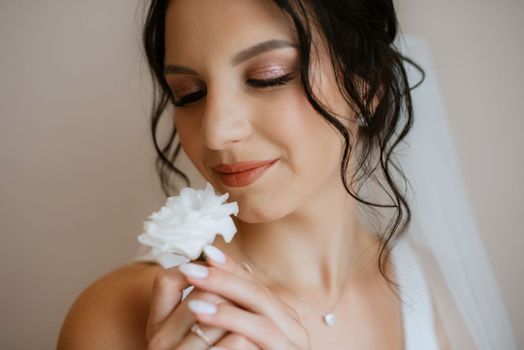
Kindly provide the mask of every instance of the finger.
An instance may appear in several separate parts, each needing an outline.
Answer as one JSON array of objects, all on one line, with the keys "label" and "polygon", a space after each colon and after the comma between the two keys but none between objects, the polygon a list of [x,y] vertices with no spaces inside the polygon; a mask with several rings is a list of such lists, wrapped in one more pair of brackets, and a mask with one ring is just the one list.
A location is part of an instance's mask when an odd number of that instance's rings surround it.
[{"label": "finger", "polygon": [[150,308],[147,322],[146,335],[148,338],[154,331],[154,329],[166,319],[180,302],[184,288],[191,286],[176,267],[159,271],[154,280]]},{"label": "finger", "polygon": [[207,263],[211,266],[217,267],[229,272],[236,276],[249,280],[253,280],[255,276],[248,264],[247,268],[243,263],[238,263],[226,254],[214,246],[212,245],[206,245],[203,249],[206,260]]},{"label": "finger", "polygon": [[199,288],[221,296],[242,307],[257,314],[267,317],[272,320],[285,332],[293,333],[298,331],[299,322],[294,311],[290,311],[291,307],[285,303],[264,285],[260,282],[253,280],[247,280],[236,276],[224,270],[214,267],[208,267],[187,263],[179,267],[180,271],[185,274],[188,281]]},{"label": "finger", "polygon": [[[204,250],[206,261],[209,265],[229,272],[234,275],[249,281],[258,281],[263,284],[256,277],[250,265],[244,262],[237,263],[226,254],[217,248],[211,245],[204,246]],[[296,322],[301,322],[300,316],[296,310],[283,300],[282,299],[280,305]]]},{"label": "finger", "polygon": [[[175,309],[162,324],[157,327],[153,336],[150,342],[157,346],[152,348],[171,348],[182,342],[188,343],[197,349],[205,343],[194,334],[190,332],[191,326],[198,321],[187,305],[189,301],[196,298],[214,303],[227,302],[223,297],[196,289],[181,303]],[[211,341],[216,341],[224,335],[225,330],[211,331],[211,329],[217,327],[210,327],[206,330],[210,335]],[[188,341],[183,340],[187,337],[189,337]]]},{"label": "finger", "polygon": [[270,350],[273,349],[286,349],[288,341],[280,329],[271,321],[266,317],[252,313],[235,305],[223,303],[219,304],[215,304],[200,300],[194,299],[188,303],[189,308],[195,315],[199,323],[219,327],[234,333],[242,335],[261,348]]},{"label": "finger", "polygon": [[258,350],[261,349],[247,338],[241,335],[233,333],[229,333],[213,346],[213,350]]},{"label": "finger", "polygon": [[206,339],[202,339],[201,337],[190,330],[178,344],[176,348],[178,350],[204,350],[209,349],[210,346],[214,345],[227,334],[227,331],[218,327],[201,324],[199,324],[195,321],[193,324],[197,323],[205,338]]}]

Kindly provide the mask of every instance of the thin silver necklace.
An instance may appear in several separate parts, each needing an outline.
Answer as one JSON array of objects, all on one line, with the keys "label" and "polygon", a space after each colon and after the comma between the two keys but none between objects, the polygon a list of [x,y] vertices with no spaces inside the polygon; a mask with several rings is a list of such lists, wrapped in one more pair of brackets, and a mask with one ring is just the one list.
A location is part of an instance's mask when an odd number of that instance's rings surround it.
[{"label": "thin silver necklace", "polygon": [[[290,292],[290,293],[295,295],[301,300],[308,303],[317,313],[321,315],[324,324],[330,327],[334,325],[336,320],[335,310],[338,305],[344,290],[348,281],[346,281],[342,287],[336,300],[333,307],[329,309],[330,311],[326,313],[321,312],[308,300],[299,296],[288,288],[280,283],[276,282],[279,286]],[[256,275],[255,274],[251,265],[255,266],[259,270],[263,272],[267,276],[265,277],[271,278],[271,276],[263,269],[251,259],[248,258],[242,250],[242,254],[244,257],[244,259],[249,261],[250,263],[246,261],[241,262],[252,275]]]}]

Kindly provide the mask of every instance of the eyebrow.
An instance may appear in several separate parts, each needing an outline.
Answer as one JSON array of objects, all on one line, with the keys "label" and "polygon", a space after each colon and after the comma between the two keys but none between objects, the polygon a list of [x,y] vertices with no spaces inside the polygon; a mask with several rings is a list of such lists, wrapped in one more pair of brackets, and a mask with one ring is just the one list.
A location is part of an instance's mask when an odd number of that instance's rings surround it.
[{"label": "eyebrow", "polygon": [[[265,52],[275,49],[283,48],[288,47],[293,47],[298,48],[298,45],[292,43],[286,40],[278,39],[274,39],[266,41],[254,45],[234,55],[231,61],[232,66],[235,66],[247,60]],[[169,64],[164,67],[164,74],[197,74],[197,72],[191,68],[183,66],[177,65],[173,65]]]}]

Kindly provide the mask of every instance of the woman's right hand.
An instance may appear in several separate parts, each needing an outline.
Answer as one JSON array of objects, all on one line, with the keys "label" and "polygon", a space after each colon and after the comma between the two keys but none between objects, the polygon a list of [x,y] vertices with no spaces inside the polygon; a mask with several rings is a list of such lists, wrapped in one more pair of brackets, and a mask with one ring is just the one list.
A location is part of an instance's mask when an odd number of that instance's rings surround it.
[{"label": "woman's right hand", "polygon": [[[206,344],[204,340],[189,330],[191,326],[197,321],[193,312],[189,310],[187,303],[193,299],[203,300],[213,303],[231,303],[220,296],[196,288],[182,301],[182,291],[190,285],[178,268],[174,267],[160,271],[154,281],[149,314],[147,322],[146,335],[149,350],[180,349],[202,350],[209,349],[210,345]],[[221,344],[227,343],[231,344],[231,348],[252,349],[259,349],[245,339],[239,339],[240,336],[234,335],[223,329],[205,325],[199,325],[212,344],[216,344],[220,340]]]},{"label": "woman's right hand", "polygon": [[[182,302],[182,290],[190,286],[181,272],[176,267],[160,271],[154,280],[153,287],[152,296],[146,330],[146,338],[148,342],[148,349],[154,350],[173,349],[208,349],[209,347],[204,341],[190,331],[191,326],[196,322],[194,315],[187,307],[187,302],[196,296],[208,301],[221,302],[225,300],[221,297],[195,289]],[[221,329],[201,326],[206,335],[213,343],[217,341],[225,335],[225,331]]]}]

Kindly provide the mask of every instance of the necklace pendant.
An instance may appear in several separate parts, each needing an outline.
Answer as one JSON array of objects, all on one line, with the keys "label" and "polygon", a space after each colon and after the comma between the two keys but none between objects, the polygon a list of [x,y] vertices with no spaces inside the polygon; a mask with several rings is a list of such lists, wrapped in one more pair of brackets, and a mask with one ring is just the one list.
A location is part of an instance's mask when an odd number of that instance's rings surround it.
[{"label": "necklace pendant", "polygon": [[323,316],[323,320],[326,325],[330,327],[334,325],[335,321],[335,315],[333,313],[329,313]]}]

